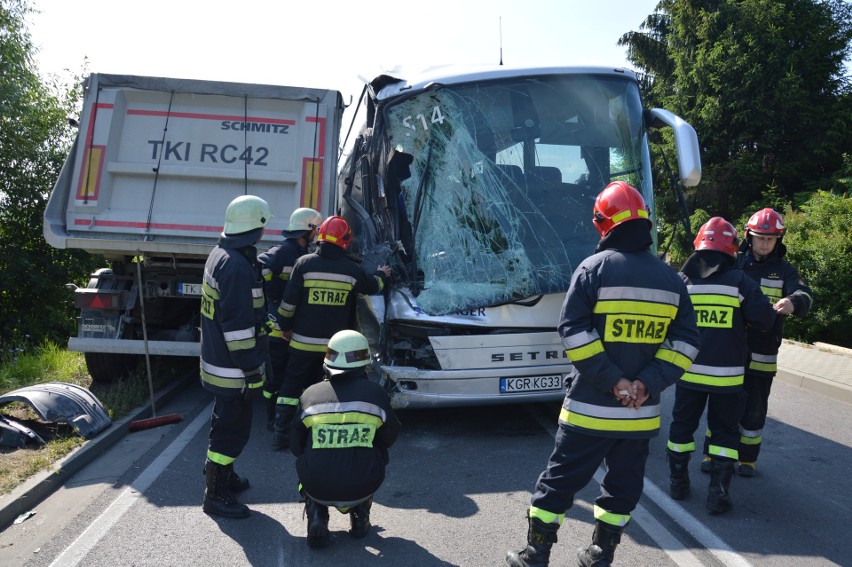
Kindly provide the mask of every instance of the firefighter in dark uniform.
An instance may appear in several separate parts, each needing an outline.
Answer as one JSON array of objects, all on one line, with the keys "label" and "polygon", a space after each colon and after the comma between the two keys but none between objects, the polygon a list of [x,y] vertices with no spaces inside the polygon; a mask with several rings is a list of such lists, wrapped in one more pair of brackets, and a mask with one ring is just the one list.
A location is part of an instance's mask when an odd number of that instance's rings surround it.
[{"label": "firefighter in dark uniform", "polygon": [[380,266],[374,274],[369,274],[346,254],[352,239],[352,233],[347,222],[341,217],[331,216],[319,228],[317,253],[304,255],[297,261],[278,310],[278,321],[283,337],[289,341],[288,363],[279,394],[273,436],[273,447],[280,450],[287,447],[289,440],[289,426],[295,415],[299,397],[304,389],[323,378],[323,359],[328,341],[337,331],[355,328],[355,314],[356,294],[381,294],[391,273],[389,265]]},{"label": "firefighter in dark uniform", "polygon": [[249,509],[238,501],[233,493],[248,489],[249,482],[235,473],[233,465],[249,439],[252,416],[252,401],[260,396],[265,377],[265,365],[268,357],[266,321],[267,317],[261,273],[257,265],[255,244],[261,237],[265,226],[272,215],[266,201],[252,194],[235,198],[227,207],[224,228],[217,245],[209,255],[204,269],[201,303],[201,381],[204,388],[215,396],[205,469],[206,485],[203,509],[206,513],[232,518],[249,517]]},{"label": "firefighter in dark uniform", "polygon": [[754,476],[768,409],[768,400],[773,379],[777,371],[777,356],[782,340],[785,315],[806,316],[812,307],[812,291],[789,261],[785,260],[786,248],[782,241],[786,229],[782,216],[770,208],[764,208],[751,216],[746,226],[746,240],[740,248],[738,265],[749,276],[759,284],[763,292],[770,300],[779,316],[770,330],[763,332],[753,328],[748,331],[748,343],[750,358],[745,374],[744,387],[746,394],[745,410],[740,421],[740,435],[738,475]]},{"label": "firefighter in dark uniform", "polygon": [[269,310],[269,318],[274,324],[269,336],[269,349],[272,369],[267,372],[267,380],[263,390],[263,396],[266,401],[267,417],[267,429],[273,429],[279,390],[286,369],[288,346],[277,323],[277,310],[296,260],[308,252],[308,247],[315,239],[322,217],[319,212],[311,208],[297,208],[290,216],[288,226],[282,233],[285,239],[257,257],[261,265],[267,306]]},{"label": "firefighter in dark uniform", "polygon": [[687,465],[695,449],[694,434],[706,405],[708,427],[713,432],[707,449],[711,460],[711,476],[706,506],[711,513],[723,513],[731,508],[730,485],[738,455],[739,436],[738,425],[743,405],[743,382],[747,358],[746,325],[757,330],[768,330],[776,319],[775,311],[757,284],[736,266],[738,243],[736,229],[722,217],[713,217],[701,227],[694,241],[695,252],[687,259],[681,270],[681,276],[687,285],[701,335],[701,347],[695,362],[677,382],[673,412],[666,452],[670,471],[670,494],[675,501],[685,499],[691,491]]},{"label": "firefighter in dark uniform", "polygon": [[299,482],[299,490],[305,500],[307,523],[307,544],[311,547],[324,547],[330,542],[328,506],[333,506],[350,516],[350,535],[359,538],[367,536],[370,526],[370,513],[373,496],[385,479],[385,468],[389,461],[388,450],[398,437],[399,423],[391,407],[388,395],[381,386],[368,380],[365,368],[370,362],[368,342],[364,336],[354,330],[344,330],[335,334],[328,342],[324,363],[327,379],[304,390],[297,407],[297,418],[290,432],[290,450],[297,458],[295,463]]},{"label": "firefighter in dark uniform", "polygon": [[546,566],[560,526],[576,495],[592,478],[602,461],[607,468],[594,508],[595,524],[591,545],[578,551],[578,563],[584,567],[610,565],[622,534],[641,495],[650,438],[657,435],[660,425],[660,393],[682,375],[697,354],[700,338],[686,287],[675,271],[650,253],[652,223],[642,195],[624,181],[611,182],[595,199],[593,221],[601,237],[596,252],[576,268],[562,308],[558,330],[574,369],[559,418],[555,446],[546,468],[537,481],[528,514],[528,545],[523,551],[507,553],[507,563],[512,566]]}]

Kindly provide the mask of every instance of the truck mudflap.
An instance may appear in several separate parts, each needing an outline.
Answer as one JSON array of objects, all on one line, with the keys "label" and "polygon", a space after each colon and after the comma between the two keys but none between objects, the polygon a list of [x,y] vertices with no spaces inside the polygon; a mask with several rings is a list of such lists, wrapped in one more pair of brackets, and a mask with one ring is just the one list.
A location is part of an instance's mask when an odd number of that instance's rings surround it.
[{"label": "truck mudflap", "polygon": [[75,429],[83,438],[90,439],[106,428],[111,424],[111,420],[102,403],[88,390],[73,384],[58,382],[47,382],[18,389],[0,396],[0,407],[16,401],[28,404],[42,420],[50,422],[66,423]]}]

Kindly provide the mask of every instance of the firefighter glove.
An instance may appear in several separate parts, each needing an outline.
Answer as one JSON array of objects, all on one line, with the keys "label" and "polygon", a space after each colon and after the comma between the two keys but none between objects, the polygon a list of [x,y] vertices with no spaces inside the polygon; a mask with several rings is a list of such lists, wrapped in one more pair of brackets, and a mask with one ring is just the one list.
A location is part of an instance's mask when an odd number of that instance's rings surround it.
[{"label": "firefighter glove", "polygon": [[245,385],[242,392],[244,399],[253,400],[261,396],[263,387],[265,382],[265,372],[264,365],[254,370],[245,372]]}]

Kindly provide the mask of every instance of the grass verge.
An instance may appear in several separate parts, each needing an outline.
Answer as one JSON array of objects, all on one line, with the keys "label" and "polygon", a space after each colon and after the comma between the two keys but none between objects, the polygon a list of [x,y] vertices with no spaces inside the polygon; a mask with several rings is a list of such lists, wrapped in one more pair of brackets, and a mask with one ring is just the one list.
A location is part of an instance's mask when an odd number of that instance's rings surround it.
[{"label": "grass verge", "polygon": [[[129,377],[106,384],[93,382],[87,371],[83,354],[69,351],[54,344],[46,344],[30,352],[17,352],[0,357],[0,394],[35,384],[49,382],[61,382],[73,384],[89,389],[104,406],[113,421],[119,420],[135,408],[149,401],[149,389],[144,359],[140,357],[141,364]],[[24,448],[0,447],[0,495],[6,494],[34,474],[48,467],[85,442],[68,424],[42,421],[29,405],[21,402],[14,402],[1,407],[0,412],[22,423],[35,431],[47,441],[45,445],[27,444]],[[197,359],[183,359],[171,357],[151,357],[152,376],[155,390],[177,379],[197,365]]]}]

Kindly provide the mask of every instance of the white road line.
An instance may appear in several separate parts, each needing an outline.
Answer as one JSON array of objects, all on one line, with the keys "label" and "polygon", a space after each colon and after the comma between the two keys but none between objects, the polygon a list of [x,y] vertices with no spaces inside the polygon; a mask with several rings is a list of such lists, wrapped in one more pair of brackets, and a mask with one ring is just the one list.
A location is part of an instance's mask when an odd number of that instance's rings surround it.
[{"label": "white road line", "polygon": [[51,567],[76,567],[154,482],[189,443],[202,427],[209,423],[213,402],[199,414],[184,430],[140,475],[101,515],[92,522],[80,536],[51,563]]},{"label": "white road line", "polygon": [[[726,567],[751,567],[750,563],[743,557],[735,552],[708,528],[660,489],[645,476],[644,483],[644,494],[648,497],[677,523],[687,531]],[[643,525],[644,529],[656,543],[679,567],[698,567],[703,565],[699,558],[658,521],[653,516],[644,506],[638,504],[630,516]],[[535,412],[528,406],[528,410],[541,425],[555,438],[555,429],[553,421],[545,419],[539,412]],[[602,464],[593,476],[596,482],[601,483],[605,472]]]}]

